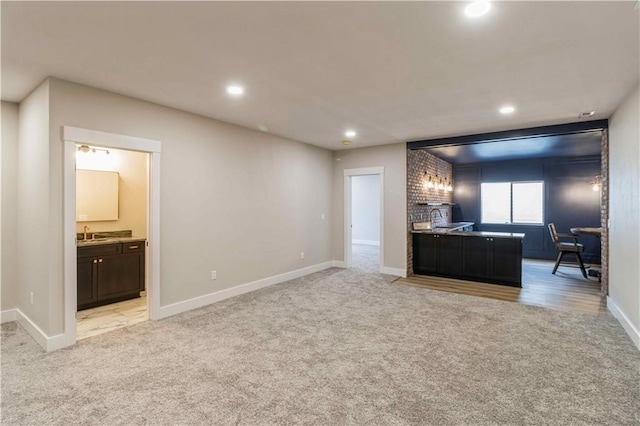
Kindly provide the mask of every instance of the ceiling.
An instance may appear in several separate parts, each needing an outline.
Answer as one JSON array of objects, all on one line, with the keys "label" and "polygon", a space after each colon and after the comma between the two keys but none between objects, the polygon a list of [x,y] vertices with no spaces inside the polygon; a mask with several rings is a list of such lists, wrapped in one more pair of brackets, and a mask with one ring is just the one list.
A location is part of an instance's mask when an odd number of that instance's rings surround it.
[{"label": "ceiling", "polygon": [[[465,2],[4,2],[2,6],[2,99],[18,103],[48,75],[104,89],[254,129],[262,125],[271,133],[334,150],[342,149],[345,129],[357,130],[350,148],[578,121],[578,112],[596,110],[593,119],[608,118],[625,96],[638,83],[640,11],[633,9],[633,2],[494,2],[490,13],[473,21],[463,14]],[[231,98],[224,89],[232,81],[246,86],[246,96]],[[518,110],[507,117],[496,111],[505,104],[513,104]]]},{"label": "ceiling", "polygon": [[602,131],[594,130],[584,132],[569,134],[501,140],[458,145],[437,146],[423,149],[437,157],[453,164],[460,164],[490,161],[517,160],[523,159],[592,156],[601,156]]}]

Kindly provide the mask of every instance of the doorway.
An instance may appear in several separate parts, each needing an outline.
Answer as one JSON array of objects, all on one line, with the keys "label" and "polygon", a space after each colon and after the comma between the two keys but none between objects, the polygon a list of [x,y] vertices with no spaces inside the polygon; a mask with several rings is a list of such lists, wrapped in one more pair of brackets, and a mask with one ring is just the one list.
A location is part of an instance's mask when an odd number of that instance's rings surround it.
[{"label": "doorway", "polygon": [[372,168],[352,169],[344,170],[345,194],[345,238],[344,242],[345,250],[345,266],[361,272],[377,273],[382,272],[384,265],[384,231],[383,216],[384,170],[381,166]]},{"label": "doorway", "polygon": [[[130,262],[134,252],[145,255],[140,257],[142,264],[140,270],[144,270],[145,278],[140,279],[146,284],[142,294],[147,300],[142,302],[145,312],[137,316],[158,320],[160,303],[159,284],[159,253],[160,245],[159,224],[160,142],[153,140],[64,126],[63,130],[64,150],[64,307],[64,330],[65,346],[73,345],[79,337],[76,318],[78,311],[78,261],[83,257],[78,255],[78,225],[85,231],[87,224],[77,223],[76,198],[76,157],[79,146],[88,146],[104,152],[108,150],[133,153],[143,156],[146,167],[145,174],[147,184],[143,198],[146,214],[146,222],[143,226],[145,238],[141,240],[142,244],[137,244],[130,240],[132,244],[123,244],[118,253],[126,253],[128,257],[125,261]],[[101,257],[97,255],[87,263],[99,262]],[[85,242],[85,246],[94,249],[91,242]],[[96,227],[94,231],[108,232]],[[80,232],[80,238],[84,240],[84,232]],[[101,228],[106,227],[106,222],[101,222]],[[91,230],[86,231],[93,237]]]},{"label": "doorway", "polygon": [[149,153],[76,144],[76,223],[77,245],[77,340],[83,339],[133,325],[148,320],[148,306],[146,294],[146,244],[147,238],[149,177],[148,173]]}]

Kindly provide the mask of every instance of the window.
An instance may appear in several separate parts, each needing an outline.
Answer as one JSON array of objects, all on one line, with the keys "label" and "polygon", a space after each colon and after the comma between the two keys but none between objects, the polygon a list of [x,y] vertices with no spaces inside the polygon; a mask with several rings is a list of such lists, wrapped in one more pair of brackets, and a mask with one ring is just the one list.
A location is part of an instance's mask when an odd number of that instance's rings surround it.
[{"label": "window", "polygon": [[481,183],[481,219],[482,223],[504,224],[543,224],[543,214],[544,186],[542,181],[534,182],[513,182]]}]

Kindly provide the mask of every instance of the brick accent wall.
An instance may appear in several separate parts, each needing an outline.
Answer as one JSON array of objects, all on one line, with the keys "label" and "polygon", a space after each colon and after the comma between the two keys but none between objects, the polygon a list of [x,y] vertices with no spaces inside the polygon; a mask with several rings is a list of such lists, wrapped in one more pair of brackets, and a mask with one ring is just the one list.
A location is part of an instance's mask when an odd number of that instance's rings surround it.
[{"label": "brick accent wall", "polygon": [[451,221],[452,214],[450,206],[433,207],[424,205],[418,205],[418,203],[436,202],[451,203],[453,193],[435,188],[425,188],[424,184],[431,176],[433,183],[440,179],[452,183],[452,165],[447,162],[432,155],[423,150],[407,150],[407,269],[407,275],[413,275],[412,260],[413,253],[412,248],[412,222],[429,221],[433,212],[436,208],[442,213],[442,218],[434,212],[434,226]]},{"label": "brick accent wall", "polygon": [[608,240],[609,200],[609,148],[608,129],[604,129],[602,137],[601,150],[601,226],[603,229],[601,237],[601,296],[604,300],[608,294],[608,259],[609,245]]}]

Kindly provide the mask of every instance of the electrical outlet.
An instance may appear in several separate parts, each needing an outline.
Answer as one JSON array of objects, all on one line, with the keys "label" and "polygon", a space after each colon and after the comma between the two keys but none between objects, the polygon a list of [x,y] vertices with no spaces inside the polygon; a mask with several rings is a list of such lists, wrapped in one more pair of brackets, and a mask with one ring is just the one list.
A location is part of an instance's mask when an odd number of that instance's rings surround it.
[{"label": "electrical outlet", "polygon": [[211,271],[211,280],[216,280],[217,278],[217,271]]},{"label": "electrical outlet", "polygon": [[300,257],[302,259],[304,259],[305,255],[304,252],[301,252]]},{"label": "electrical outlet", "polygon": [[321,213],[321,220],[324,220],[325,218],[325,213]]},{"label": "electrical outlet", "polygon": [[30,292],[30,304],[33,304],[34,302],[34,293],[32,292]]}]

